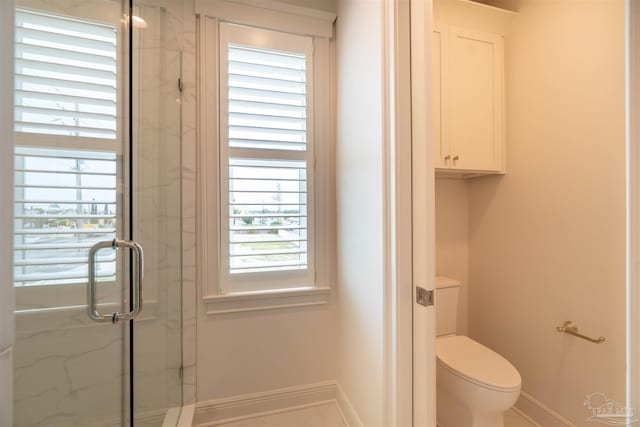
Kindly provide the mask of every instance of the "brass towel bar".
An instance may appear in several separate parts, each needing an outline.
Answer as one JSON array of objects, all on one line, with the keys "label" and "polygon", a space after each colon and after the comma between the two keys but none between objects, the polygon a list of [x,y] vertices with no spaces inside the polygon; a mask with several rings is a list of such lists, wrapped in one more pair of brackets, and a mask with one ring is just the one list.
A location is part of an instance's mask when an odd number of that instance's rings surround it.
[{"label": "brass towel bar", "polygon": [[573,335],[591,342],[598,344],[605,342],[605,338],[601,336],[596,339],[586,336],[582,334],[578,333],[578,328],[576,324],[572,321],[565,321],[562,326],[557,326],[556,329],[559,332],[568,334]]}]

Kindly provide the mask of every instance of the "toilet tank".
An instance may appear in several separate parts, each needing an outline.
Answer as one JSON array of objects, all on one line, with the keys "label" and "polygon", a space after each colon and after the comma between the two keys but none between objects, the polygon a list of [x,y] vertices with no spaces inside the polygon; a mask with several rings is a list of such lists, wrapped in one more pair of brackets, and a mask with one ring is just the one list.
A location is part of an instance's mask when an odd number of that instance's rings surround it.
[{"label": "toilet tank", "polygon": [[458,308],[458,301],[460,286],[460,282],[454,279],[442,276],[436,276],[435,307],[436,311],[436,335],[438,336],[456,333]]}]

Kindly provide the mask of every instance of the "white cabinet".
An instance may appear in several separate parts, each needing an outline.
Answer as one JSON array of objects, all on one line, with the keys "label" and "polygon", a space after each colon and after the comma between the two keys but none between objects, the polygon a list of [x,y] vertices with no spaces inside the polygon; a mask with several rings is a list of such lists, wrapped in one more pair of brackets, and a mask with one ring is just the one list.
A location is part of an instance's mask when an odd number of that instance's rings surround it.
[{"label": "white cabinet", "polygon": [[501,173],[505,170],[504,159],[504,97],[503,93],[504,79],[504,44],[502,36],[493,34],[466,30],[452,26],[436,25],[433,35],[433,102],[435,166],[438,172],[461,172],[471,174]]}]

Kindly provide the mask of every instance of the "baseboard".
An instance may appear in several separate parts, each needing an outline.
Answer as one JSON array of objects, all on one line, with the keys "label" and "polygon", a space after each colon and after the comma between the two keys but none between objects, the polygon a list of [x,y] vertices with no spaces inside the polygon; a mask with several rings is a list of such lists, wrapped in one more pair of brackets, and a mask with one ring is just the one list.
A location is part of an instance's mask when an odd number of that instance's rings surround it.
[{"label": "baseboard", "polygon": [[181,407],[172,407],[167,410],[162,423],[162,427],[173,427],[177,426],[180,416],[181,411]]},{"label": "baseboard", "polygon": [[195,415],[196,405],[194,404],[187,404],[189,405],[184,405],[181,409],[179,418],[176,427],[192,427]]},{"label": "baseboard", "polygon": [[[297,409],[305,407],[314,406],[337,400],[337,384],[333,381],[311,384],[256,393],[236,396],[197,403],[194,424],[200,427],[216,426],[223,423]],[[345,418],[347,424],[349,419]]]},{"label": "baseboard", "polygon": [[538,425],[548,427],[578,427],[578,426],[544,404],[525,392],[522,391],[519,399],[516,404],[514,409],[521,414]]},{"label": "baseboard", "polygon": [[336,383],[336,398],[338,405],[338,407],[341,412],[341,414],[347,425],[351,427],[365,427],[352,405],[346,394],[340,385]]},{"label": "baseboard", "polygon": [[511,408],[512,411],[518,414],[518,416],[519,416],[524,419],[532,425],[536,427],[543,427],[531,418],[526,414],[516,407],[515,406]]}]

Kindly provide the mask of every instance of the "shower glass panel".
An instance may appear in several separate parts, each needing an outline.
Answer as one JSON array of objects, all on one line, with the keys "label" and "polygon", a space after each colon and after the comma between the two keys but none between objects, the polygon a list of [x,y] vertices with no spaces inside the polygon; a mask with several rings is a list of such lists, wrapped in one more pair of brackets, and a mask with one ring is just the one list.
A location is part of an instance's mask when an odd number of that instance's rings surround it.
[{"label": "shower glass panel", "polygon": [[[181,329],[180,94],[178,90],[180,15],[171,12],[180,3],[157,0],[133,3],[107,0],[16,0],[15,88],[15,165],[14,282],[16,298],[16,334],[14,374],[14,426],[156,426],[169,425],[181,405]],[[87,314],[88,257],[91,246],[115,239],[138,242],[144,250],[143,306],[135,320],[92,321]],[[135,301],[136,271],[133,253],[125,249],[108,246],[96,252],[94,267],[96,310],[103,314],[130,312]]]},{"label": "shower glass panel", "polygon": [[133,5],[133,125],[133,213],[133,238],[145,248],[145,310],[140,321],[136,320],[133,335],[134,417],[136,426],[157,426],[157,414],[163,414],[166,408],[175,408],[171,416],[175,416],[182,403],[181,362],[181,147],[181,110],[179,84],[181,65],[181,56],[178,41],[182,2],[162,0],[134,0]]}]

